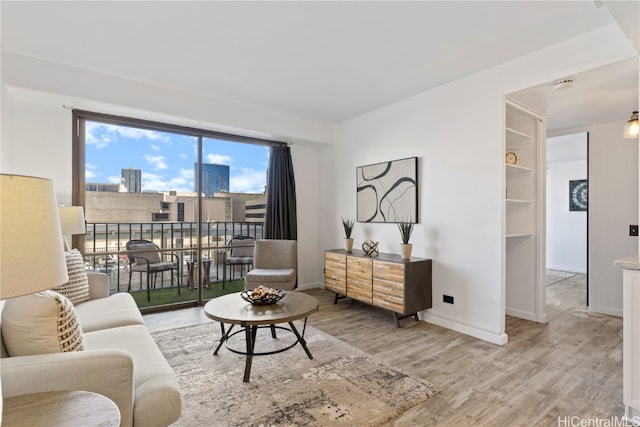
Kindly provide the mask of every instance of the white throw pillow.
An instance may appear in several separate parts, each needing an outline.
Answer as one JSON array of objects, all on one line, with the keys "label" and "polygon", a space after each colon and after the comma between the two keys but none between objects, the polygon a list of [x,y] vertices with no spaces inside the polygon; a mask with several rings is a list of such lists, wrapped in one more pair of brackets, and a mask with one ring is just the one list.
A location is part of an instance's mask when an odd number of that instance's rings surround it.
[{"label": "white throw pillow", "polygon": [[74,305],[90,299],[88,279],[82,254],[77,249],[73,249],[65,252],[68,276],[69,276],[69,281],[60,287],[54,288],[52,290],[61,294],[68,298]]},{"label": "white throw pillow", "polygon": [[43,291],[43,292],[6,300],[2,313],[2,335],[9,356],[19,356],[84,350],[85,346],[83,334],[73,305],[67,298],[60,294],[52,291]]}]

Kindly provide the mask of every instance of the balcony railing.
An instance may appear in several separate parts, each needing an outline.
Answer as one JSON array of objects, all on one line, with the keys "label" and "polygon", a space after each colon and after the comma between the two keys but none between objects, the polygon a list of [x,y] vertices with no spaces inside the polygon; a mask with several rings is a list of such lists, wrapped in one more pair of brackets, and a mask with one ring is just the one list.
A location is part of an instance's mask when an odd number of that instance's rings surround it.
[{"label": "balcony railing", "polygon": [[[128,240],[143,239],[153,241],[162,251],[175,253],[180,261],[180,280],[185,286],[189,281],[187,265],[196,258],[199,240],[202,248],[202,259],[209,262],[209,280],[212,284],[223,280],[224,257],[228,247],[229,240],[236,236],[249,236],[260,240],[263,236],[263,222],[214,222],[202,224],[202,232],[199,236],[196,222],[151,222],[147,223],[88,223],[83,248],[84,249],[86,269],[100,271],[108,274],[111,292],[126,291],[129,285],[129,263],[126,246]],[[134,272],[131,279],[131,290],[146,289],[146,275]],[[156,288],[166,288],[171,286],[171,272],[160,272],[157,277]],[[236,267],[227,268],[227,280],[233,280],[241,277],[244,271]],[[174,279],[174,286],[178,283]]]}]

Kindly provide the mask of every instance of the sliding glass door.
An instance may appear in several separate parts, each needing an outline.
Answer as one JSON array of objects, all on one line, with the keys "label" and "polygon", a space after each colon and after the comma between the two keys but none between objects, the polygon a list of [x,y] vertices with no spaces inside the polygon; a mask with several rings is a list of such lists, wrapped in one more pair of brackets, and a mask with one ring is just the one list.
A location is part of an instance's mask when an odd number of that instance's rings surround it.
[{"label": "sliding glass door", "polygon": [[173,308],[177,305],[194,305],[219,294],[240,290],[243,285],[243,276],[250,265],[239,266],[228,264],[233,250],[249,250],[229,247],[233,237],[261,238],[264,220],[266,177],[270,146],[279,143],[130,118],[112,116],[82,111],[74,111],[73,205],[84,206],[88,234],[74,237],[74,247],[78,247],[85,256],[87,269],[102,271],[109,275],[111,292],[131,292],[141,309],[148,310],[153,307]]}]

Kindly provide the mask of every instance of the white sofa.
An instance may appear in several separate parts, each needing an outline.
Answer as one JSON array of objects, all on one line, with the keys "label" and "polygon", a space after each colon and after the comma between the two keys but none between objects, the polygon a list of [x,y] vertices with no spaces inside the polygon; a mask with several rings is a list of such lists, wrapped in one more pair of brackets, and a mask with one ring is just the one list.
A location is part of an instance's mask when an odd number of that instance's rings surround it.
[{"label": "white sofa", "polygon": [[90,300],[75,305],[75,310],[84,336],[85,350],[68,352],[9,357],[3,339],[1,345],[0,371],[3,398],[30,393],[63,390],[84,390],[103,394],[115,402],[121,412],[121,426],[166,426],[178,420],[181,414],[182,397],[177,378],[152,338],[132,297],[127,293],[119,293],[109,296],[107,275],[100,273],[88,273]]}]

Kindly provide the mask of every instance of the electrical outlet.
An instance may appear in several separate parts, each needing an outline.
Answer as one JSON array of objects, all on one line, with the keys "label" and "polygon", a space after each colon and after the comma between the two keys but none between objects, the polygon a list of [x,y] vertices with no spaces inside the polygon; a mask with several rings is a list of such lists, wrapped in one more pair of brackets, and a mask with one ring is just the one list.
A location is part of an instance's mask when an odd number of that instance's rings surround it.
[{"label": "electrical outlet", "polygon": [[445,303],[454,304],[454,297],[452,296],[447,295],[443,295],[443,302]]},{"label": "electrical outlet", "polygon": [[638,225],[630,225],[629,228],[629,235],[632,236],[638,236]]}]

